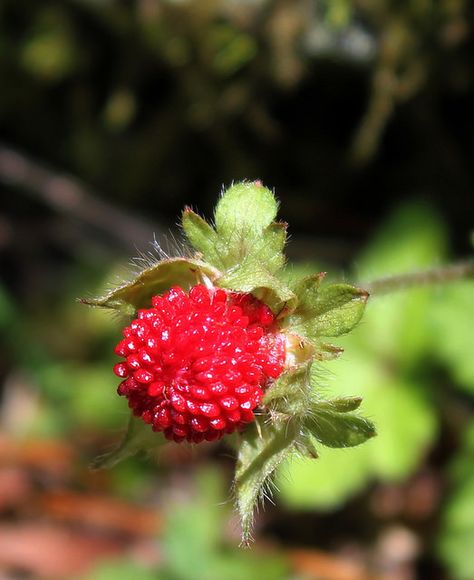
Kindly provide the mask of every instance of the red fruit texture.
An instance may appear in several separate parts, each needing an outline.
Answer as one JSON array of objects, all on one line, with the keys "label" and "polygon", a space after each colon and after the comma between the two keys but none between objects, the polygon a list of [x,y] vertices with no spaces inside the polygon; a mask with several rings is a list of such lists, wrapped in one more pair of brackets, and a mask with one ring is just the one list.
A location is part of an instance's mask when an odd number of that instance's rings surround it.
[{"label": "red fruit texture", "polygon": [[114,366],[115,375],[123,379],[118,388],[118,394],[127,397],[130,408],[156,431],[163,431],[166,438],[178,442],[186,440],[192,442],[211,441],[238,430],[254,420],[254,411],[261,401],[265,390],[283,371],[285,360],[285,342],[273,313],[267,306],[251,295],[197,284],[186,293],[181,287],[173,287],[163,295],[152,297],[152,308],[139,310],[137,318],[123,330],[124,337],[115,348],[115,353],[125,359]]}]

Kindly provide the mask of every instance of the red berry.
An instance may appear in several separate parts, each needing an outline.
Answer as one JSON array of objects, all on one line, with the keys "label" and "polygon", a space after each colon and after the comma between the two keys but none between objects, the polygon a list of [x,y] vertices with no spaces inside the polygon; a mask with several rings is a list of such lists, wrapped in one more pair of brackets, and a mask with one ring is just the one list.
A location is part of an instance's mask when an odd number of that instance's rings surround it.
[{"label": "red berry", "polygon": [[261,401],[264,391],[283,371],[285,360],[285,345],[274,315],[268,307],[251,295],[197,285],[187,293],[179,287],[174,287],[162,296],[153,296],[151,309],[139,309],[136,319],[122,331],[124,337],[115,348],[115,353],[125,359],[114,366],[114,373],[123,379],[118,389],[118,394],[127,397],[130,408],[156,431],[163,431],[166,438],[178,442],[186,440],[191,442],[212,441],[243,427],[254,419],[254,411]]}]

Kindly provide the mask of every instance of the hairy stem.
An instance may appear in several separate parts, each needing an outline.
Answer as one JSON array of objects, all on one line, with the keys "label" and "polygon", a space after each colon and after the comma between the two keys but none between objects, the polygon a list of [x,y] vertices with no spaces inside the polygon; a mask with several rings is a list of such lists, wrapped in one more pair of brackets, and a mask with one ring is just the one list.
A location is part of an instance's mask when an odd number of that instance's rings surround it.
[{"label": "hairy stem", "polygon": [[392,292],[430,284],[443,283],[450,282],[462,279],[474,278],[474,260],[470,260],[421,271],[413,272],[381,278],[365,284],[360,284],[360,286],[367,290],[370,294],[377,295],[386,294]]}]

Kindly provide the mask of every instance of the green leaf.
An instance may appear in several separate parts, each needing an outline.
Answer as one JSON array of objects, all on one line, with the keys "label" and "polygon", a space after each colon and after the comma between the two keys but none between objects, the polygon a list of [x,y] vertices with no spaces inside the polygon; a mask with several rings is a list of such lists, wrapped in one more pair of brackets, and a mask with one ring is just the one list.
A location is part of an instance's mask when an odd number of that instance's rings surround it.
[{"label": "green leaf", "polygon": [[316,340],[321,337],[334,337],[350,332],[358,323],[363,315],[368,297],[368,293],[364,290],[345,284],[334,284],[319,288],[320,277],[314,277],[314,290],[310,287],[306,288],[303,294],[303,301],[299,303],[289,322],[292,331],[300,333],[310,339]]},{"label": "green leaf", "polygon": [[370,477],[369,461],[370,449],[377,440],[377,437],[368,444],[349,449],[336,449],[319,446],[317,462],[313,458],[301,457],[293,457],[287,461],[283,462],[277,471],[275,484],[279,491],[279,500],[285,505],[295,509],[317,509],[322,510],[339,506],[344,500],[363,488]]},{"label": "green leaf", "polygon": [[113,309],[120,311],[126,314],[133,315],[137,309],[150,307],[152,296],[161,294],[176,284],[186,290],[201,281],[204,275],[212,281],[216,280],[220,274],[218,270],[201,261],[183,258],[173,258],[168,260],[164,260],[142,271],[135,279],[120,286],[102,297],[90,299],[82,299],[81,302],[88,305]]},{"label": "green leaf", "polygon": [[240,292],[249,292],[268,305],[276,315],[282,316],[295,308],[297,300],[295,295],[286,285],[273,275],[267,271],[261,268],[259,264],[249,259],[241,266],[223,275],[219,280],[218,286]]},{"label": "green leaf", "polygon": [[243,540],[248,541],[250,537],[255,506],[264,494],[265,486],[276,468],[292,451],[294,442],[299,432],[300,425],[299,421],[291,420],[271,423],[259,423],[259,429],[255,423],[246,432],[239,451],[236,468],[235,490],[238,509],[242,526]]},{"label": "green leaf", "polygon": [[447,366],[456,380],[457,385],[474,395],[474,358],[472,354],[472,340],[474,324],[474,281],[466,280],[438,290],[436,297],[436,303],[430,310],[429,314],[432,324],[433,334],[436,338],[433,342],[432,349]]},{"label": "green leaf", "polygon": [[272,192],[263,186],[260,181],[254,182],[244,182],[236,184],[226,190],[217,205],[215,212],[215,221],[217,233],[224,238],[231,239],[235,237],[240,237],[242,232],[252,233],[259,233],[275,219],[278,208],[278,204]]},{"label": "green leaf", "polygon": [[91,469],[100,469],[111,468],[126,459],[142,451],[147,451],[157,447],[162,443],[162,438],[152,431],[151,426],[145,423],[142,419],[131,415],[126,432],[119,446],[113,450],[96,458],[91,464]]},{"label": "green leaf", "polygon": [[316,404],[312,407],[310,416],[304,420],[304,427],[320,442],[326,446],[336,448],[357,446],[376,435],[376,431],[374,425],[367,419],[348,413],[341,413],[337,411],[330,410]]},{"label": "green leaf", "polygon": [[474,544],[474,465],[473,461],[474,453],[474,421],[471,421],[464,435],[463,445],[450,468],[451,487],[449,496],[443,501],[445,505],[442,516],[442,524],[439,528],[438,551],[454,578],[461,580],[471,580],[474,576],[474,554],[472,548]]},{"label": "green leaf", "polygon": [[183,210],[182,219],[182,226],[187,238],[194,248],[202,254],[203,260],[218,268],[222,267],[222,262],[216,246],[218,238],[217,234],[213,227],[197,214],[187,207]]},{"label": "green leaf", "polygon": [[165,505],[166,519],[160,543],[167,558],[154,575],[161,580],[243,580],[283,580],[289,578],[288,566],[283,557],[278,556],[273,550],[267,553],[257,550],[241,550],[238,546],[228,545],[225,530],[232,516],[229,503],[225,501],[223,486],[223,472],[208,468],[197,470],[195,485],[196,489],[192,489],[192,482],[187,481],[190,488],[190,498],[176,497]]},{"label": "green leaf", "polygon": [[[423,356],[431,356],[433,340],[439,337],[430,320],[431,314],[444,304],[442,296],[443,290],[436,296],[439,290],[427,287],[413,289],[384,296],[373,295],[362,326],[357,333],[364,341],[367,351],[374,353],[379,360],[389,360],[394,362],[400,370],[412,370]],[[442,222],[430,206],[424,203],[410,203],[398,208],[382,226],[367,250],[356,261],[359,280],[367,281],[431,267],[442,260],[445,254],[446,236]]]}]

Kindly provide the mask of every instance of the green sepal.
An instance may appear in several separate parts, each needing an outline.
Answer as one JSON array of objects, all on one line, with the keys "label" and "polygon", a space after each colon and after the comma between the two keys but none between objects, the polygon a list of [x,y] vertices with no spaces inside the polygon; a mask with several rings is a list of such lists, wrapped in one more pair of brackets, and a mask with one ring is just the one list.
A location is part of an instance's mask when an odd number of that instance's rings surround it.
[{"label": "green sepal", "polygon": [[222,268],[222,261],[217,249],[218,235],[212,226],[205,220],[188,207],[183,210],[181,224],[186,236],[193,247],[197,251],[202,255],[203,260],[218,268]]},{"label": "green sepal", "polygon": [[344,348],[327,343],[320,342],[318,341],[314,341],[314,349],[315,351],[314,356],[316,360],[322,361],[333,360],[339,357],[344,352]]},{"label": "green sepal", "polygon": [[326,276],[326,272],[319,272],[302,278],[293,282],[292,289],[298,297],[298,311],[300,315],[304,315],[305,312],[311,313],[314,308],[314,304],[318,297],[318,294],[321,283]]},{"label": "green sepal", "polygon": [[300,422],[293,419],[286,421],[277,421],[270,423],[256,420],[246,431],[238,453],[234,488],[236,497],[236,501],[242,527],[242,537],[244,542],[248,542],[251,537],[254,510],[259,500],[263,498],[268,487],[269,479],[277,467],[294,449],[294,442],[300,431]]},{"label": "green sepal", "polygon": [[296,290],[298,294],[298,306],[289,320],[289,326],[293,332],[303,335],[311,340],[316,341],[321,337],[333,337],[348,333],[357,325],[363,315],[369,294],[365,290],[346,284],[333,284],[320,287],[322,275],[306,278]]},{"label": "green sepal", "polygon": [[253,234],[258,234],[273,222],[277,214],[278,203],[272,192],[258,181],[237,183],[224,192],[216,207],[215,214],[215,222],[217,233],[221,237],[231,240],[236,236],[240,237],[242,233]]},{"label": "green sepal", "polygon": [[257,298],[269,306],[278,317],[282,317],[293,311],[297,303],[297,299],[294,293],[286,285],[273,275],[261,267],[257,261],[249,259],[240,266],[226,273],[219,279],[218,284],[220,287],[243,293],[251,293]]},{"label": "green sepal", "polygon": [[305,428],[298,439],[295,442],[295,449],[299,455],[305,458],[312,459],[319,459],[319,453],[317,447],[318,443]]},{"label": "green sepal", "polygon": [[261,239],[251,248],[251,253],[259,259],[260,263],[264,265],[265,269],[270,272],[274,273],[281,269],[285,263],[285,257],[283,251],[285,246],[287,234],[287,224],[283,222],[274,222],[262,231]]},{"label": "green sepal", "polygon": [[90,299],[82,299],[81,302],[92,306],[114,309],[132,316],[138,308],[150,308],[152,296],[161,294],[177,284],[186,290],[202,281],[203,275],[211,281],[216,280],[220,274],[218,270],[199,260],[183,258],[173,258],[164,260],[142,271],[135,279],[116,288],[102,297]]},{"label": "green sepal", "polygon": [[269,273],[276,273],[284,264],[285,260],[283,251],[286,240],[286,223],[274,222],[278,208],[278,204],[272,192],[258,182],[245,182],[234,185],[225,192],[216,207],[215,216],[216,234],[215,251],[219,257],[224,270],[242,269],[247,272],[253,268],[255,263]]},{"label": "green sepal", "polygon": [[311,387],[310,382],[310,367],[311,363],[307,362],[291,369],[282,374],[269,388],[266,392],[262,402],[270,411],[291,416],[304,414],[308,407]]},{"label": "green sepal", "polygon": [[218,235],[214,251],[219,256],[220,264],[224,270],[242,269],[247,270],[255,264],[273,274],[283,267],[285,260],[283,251],[286,240],[286,224],[279,222],[274,222],[264,229],[258,232],[239,230],[235,232],[231,239],[223,238]]},{"label": "green sepal", "polygon": [[362,402],[362,397],[351,397],[341,397],[326,401],[322,400],[317,402],[318,408],[322,410],[327,410],[339,413],[346,413],[354,411],[359,408]]},{"label": "green sepal", "polygon": [[162,438],[158,436],[158,434],[153,432],[150,425],[145,423],[142,419],[131,415],[129,421],[127,429],[120,444],[112,451],[102,455],[93,460],[90,466],[93,469],[108,469],[113,467],[122,461],[142,451],[148,451],[154,447],[158,447]]},{"label": "green sepal", "polygon": [[359,445],[376,435],[375,427],[371,421],[354,414],[345,412],[341,412],[327,408],[327,403],[320,405],[316,403],[312,407],[304,421],[304,429],[319,442],[326,446],[336,448],[351,447]]}]

